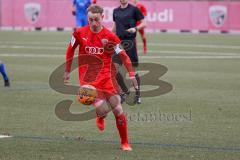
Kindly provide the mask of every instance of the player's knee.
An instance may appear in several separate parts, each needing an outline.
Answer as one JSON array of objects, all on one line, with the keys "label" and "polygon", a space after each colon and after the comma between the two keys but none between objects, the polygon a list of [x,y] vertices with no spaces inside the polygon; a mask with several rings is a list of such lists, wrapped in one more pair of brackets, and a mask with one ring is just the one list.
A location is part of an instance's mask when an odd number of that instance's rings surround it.
[{"label": "player's knee", "polygon": [[114,95],[109,98],[109,102],[114,109],[115,107],[113,106],[116,106],[122,103],[119,102],[121,102],[120,97],[119,95]]},{"label": "player's knee", "polygon": [[122,110],[121,102],[119,105],[115,106],[116,107],[112,109],[114,115],[117,116],[121,115],[123,112],[123,108]]},{"label": "player's knee", "polygon": [[103,117],[107,115],[107,113],[111,111],[111,109],[108,105],[106,101],[102,99],[98,100],[93,104],[95,106],[96,110],[96,114],[101,117]]},{"label": "player's knee", "polygon": [[115,116],[119,116],[123,111],[121,103],[120,96],[119,95],[115,95],[109,98],[109,102],[111,105],[112,110]]}]

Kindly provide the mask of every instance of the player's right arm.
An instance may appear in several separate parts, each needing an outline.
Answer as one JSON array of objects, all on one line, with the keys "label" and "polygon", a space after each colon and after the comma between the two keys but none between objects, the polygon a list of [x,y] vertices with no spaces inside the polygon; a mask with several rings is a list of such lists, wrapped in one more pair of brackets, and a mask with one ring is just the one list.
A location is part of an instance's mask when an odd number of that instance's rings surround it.
[{"label": "player's right arm", "polygon": [[132,28],[129,28],[127,31],[131,33],[134,33],[138,31],[136,30],[140,30],[146,27],[146,21],[144,16],[139,9],[140,8],[135,7],[135,11],[134,14],[135,20],[140,22],[141,23],[137,26]]},{"label": "player's right arm", "polygon": [[66,56],[65,61],[66,59],[65,68],[64,79],[64,83],[68,83],[70,78],[70,74],[72,62],[75,50],[78,45],[79,45],[77,41],[76,42],[76,38],[72,35],[72,37],[67,49],[66,54]]},{"label": "player's right arm", "polygon": [[112,32],[116,34],[116,23],[115,22],[113,23]]},{"label": "player's right arm", "polygon": [[116,34],[116,28],[115,15],[115,8],[113,11],[113,20],[114,24],[113,22],[112,32]]}]

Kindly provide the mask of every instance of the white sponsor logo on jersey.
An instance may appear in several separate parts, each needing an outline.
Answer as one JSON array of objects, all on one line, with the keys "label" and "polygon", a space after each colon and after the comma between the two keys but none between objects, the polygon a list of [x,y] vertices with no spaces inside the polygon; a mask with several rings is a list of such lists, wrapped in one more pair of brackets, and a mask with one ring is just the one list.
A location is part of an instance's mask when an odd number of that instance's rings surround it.
[{"label": "white sponsor logo on jersey", "polygon": [[27,17],[28,22],[32,24],[36,23],[40,14],[41,9],[41,5],[38,3],[26,3],[24,6],[24,11],[26,19]]},{"label": "white sponsor logo on jersey", "polygon": [[89,54],[103,54],[104,50],[104,48],[97,47],[87,46],[85,48],[85,52]]}]

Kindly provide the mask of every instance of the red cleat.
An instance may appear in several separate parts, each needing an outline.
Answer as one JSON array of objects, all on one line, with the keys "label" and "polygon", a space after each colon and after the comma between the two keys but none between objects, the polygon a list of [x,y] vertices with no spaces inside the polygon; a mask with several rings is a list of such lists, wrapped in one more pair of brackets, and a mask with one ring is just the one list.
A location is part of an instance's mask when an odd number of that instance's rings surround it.
[{"label": "red cleat", "polygon": [[105,129],[105,125],[104,118],[102,117],[97,116],[96,119],[96,125],[100,131],[103,131]]},{"label": "red cleat", "polygon": [[130,145],[131,144],[125,143],[123,144],[121,144],[121,149],[124,151],[132,151],[132,149]]}]

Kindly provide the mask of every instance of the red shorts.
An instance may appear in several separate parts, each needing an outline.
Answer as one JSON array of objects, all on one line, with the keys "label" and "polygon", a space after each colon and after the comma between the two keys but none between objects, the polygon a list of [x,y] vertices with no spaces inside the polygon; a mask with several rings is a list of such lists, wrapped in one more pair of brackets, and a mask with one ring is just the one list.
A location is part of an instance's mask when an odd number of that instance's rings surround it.
[{"label": "red shorts", "polygon": [[97,90],[98,94],[98,97],[96,98],[103,99],[107,99],[114,95],[119,94],[119,87],[115,77],[105,76],[100,76],[102,77],[98,77],[95,81],[88,83],[84,82],[80,82],[81,85],[85,85],[86,84],[94,86]]}]

